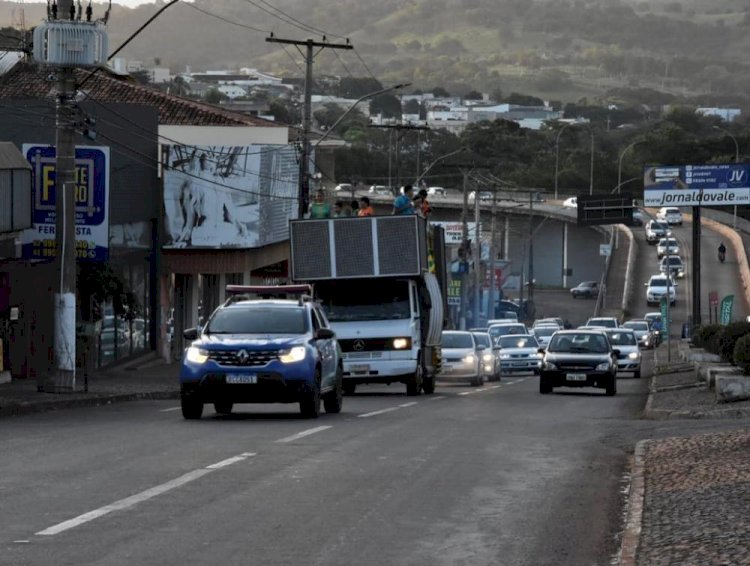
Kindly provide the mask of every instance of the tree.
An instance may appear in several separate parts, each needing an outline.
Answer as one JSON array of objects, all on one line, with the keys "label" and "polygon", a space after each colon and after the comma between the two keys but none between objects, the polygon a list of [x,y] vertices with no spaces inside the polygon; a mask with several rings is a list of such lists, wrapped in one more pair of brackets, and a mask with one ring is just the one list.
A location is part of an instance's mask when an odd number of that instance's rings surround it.
[{"label": "tree", "polygon": [[367,77],[363,78],[347,77],[342,77],[338,86],[338,95],[345,98],[351,98],[356,99],[373,92],[381,90],[384,88],[381,82],[373,78]]},{"label": "tree", "polygon": [[419,114],[421,110],[421,104],[418,100],[414,99],[410,99],[404,104],[403,109],[403,114]]},{"label": "tree", "polygon": [[270,112],[274,117],[277,122],[290,125],[301,123],[301,113],[286,99],[277,98],[270,103]]},{"label": "tree", "polygon": [[434,97],[439,98],[446,98],[450,97],[450,94],[443,88],[438,86],[432,89],[432,93]]},{"label": "tree", "polygon": [[483,98],[483,94],[475,90],[471,90],[471,91],[467,93],[464,97],[465,100],[482,100]]},{"label": "tree", "polygon": [[544,106],[544,101],[540,98],[529,95],[519,94],[521,93],[512,92],[505,102],[516,105],[525,106]]},{"label": "tree", "polygon": [[400,119],[402,115],[401,101],[397,97],[389,93],[385,93],[372,99],[370,103],[370,115],[377,115],[382,113],[385,118],[395,118]]},{"label": "tree", "polygon": [[228,98],[227,96],[215,88],[210,88],[206,93],[204,97],[205,102],[212,104],[217,104],[224,100]]},{"label": "tree", "polygon": [[151,75],[149,71],[145,70],[138,70],[140,71],[135,71],[129,74],[138,84],[143,85],[147,85],[151,83]]}]

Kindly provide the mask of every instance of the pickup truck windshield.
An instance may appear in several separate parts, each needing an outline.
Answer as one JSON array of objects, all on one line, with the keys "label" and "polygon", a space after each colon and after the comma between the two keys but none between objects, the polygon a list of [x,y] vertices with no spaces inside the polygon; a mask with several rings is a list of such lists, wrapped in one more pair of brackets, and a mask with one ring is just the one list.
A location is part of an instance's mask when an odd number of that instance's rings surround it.
[{"label": "pickup truck windshield", "polygon": [[411,313],[408,281],[378,280],[371,281],[357,280],[354,282],[340,281],[324,284],[316,283],[316,291],[317,299],[323,307],[330,322],[406,319],[410,318]]}]

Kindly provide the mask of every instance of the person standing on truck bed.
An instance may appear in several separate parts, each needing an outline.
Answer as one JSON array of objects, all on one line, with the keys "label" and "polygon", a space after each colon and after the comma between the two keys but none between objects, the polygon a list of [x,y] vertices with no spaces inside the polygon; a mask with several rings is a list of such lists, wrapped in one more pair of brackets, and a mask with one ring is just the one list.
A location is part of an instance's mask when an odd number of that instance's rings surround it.
[{"label": "person standing on truck bed", "polygon": [[361,197],[360,201],[360,205],[358,211],[358,216],[361,217],[374,216],[374,208],[370,205],[370,201],[368,197]]},{"label": "person standing on truck bed", "polygon": [[345,205],[343,201],[335,201],[334,205],[332,217],[335,218],[348,217],[351,215],[349,209]]},{"label": "person standing on truck bed", "polygon": [[310,206],[310,211],[309,218],[315,219],[330,218],[331,216],[331,208],[329,204],[324,201],[324,193],[322,190],[318,190],[315,195],[315,200]]},{"label": "person standing on truck bed", "polygon": [[413,189],[412,185],[406,185],[403,189],[403,193],[394,200],[393,209],[393,215],[408,215],[415,214],[415,210],[412,202],[413,196]]},{"label": "person standing on truck bed", "polygon": [[426,189],[422,189],[417,193],[417,197],[415,197],[415,205],[419,198],[419,212],[421,212],[421,216],[428,219],[431,212],[431,206],[427,199],[428,194]]}]

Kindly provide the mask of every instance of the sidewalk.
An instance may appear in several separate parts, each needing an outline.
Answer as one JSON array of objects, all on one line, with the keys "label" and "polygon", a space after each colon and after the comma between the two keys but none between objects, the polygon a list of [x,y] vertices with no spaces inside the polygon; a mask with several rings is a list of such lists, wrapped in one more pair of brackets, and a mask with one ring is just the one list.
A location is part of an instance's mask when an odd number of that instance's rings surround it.
[{"label": "sidewalk", "polygon": [[179,399],[179,385],[178,381],[179,363],[167,364],[151,354],[130,361],[116,367],[94,372],[88,376],[88,392],[84,392],[84,375],[76,375],[76,391],[69,393],[37,393],[37,384],[35,379],[21,379],[0,385],[0,417],[84,406],[92,406],[139,399]]},{"label": "sidewalk", "polygon": [[750,400],[717,405],[713,392],[708,389],[705,382],[699,382],[695,368],[679,360],[675,339],[671,357],[672,363],[668,363],[665,343],[656,352],[655,367],[644,417],[652,419],[737,419],[737,431],[640,441],[636,446],[628,502],[627,519],[620,549],[619,566],[727,566],[750,565],[750,512]]}]

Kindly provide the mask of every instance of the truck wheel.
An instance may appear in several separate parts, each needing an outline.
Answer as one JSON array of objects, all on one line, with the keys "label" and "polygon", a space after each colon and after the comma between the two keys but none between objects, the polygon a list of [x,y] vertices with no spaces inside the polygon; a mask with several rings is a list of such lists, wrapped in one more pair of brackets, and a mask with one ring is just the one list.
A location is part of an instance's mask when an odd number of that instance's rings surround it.
[{"label": "truck wheel", "polygon": [[355,393],[356,387],[356,383],[348,382],[348,381],[343,383],[343,391],[345,395],[352,395]]},{"label": "truck wheel", "polygon": [[198,395],[182,392],[181,397],[181,406],[182,414],[185,419],[192,420],[200,419],[203,412],[203,404],[197,396]]},{"label": "truck wheel", "polygon": [[340,413],[342,408],[343,399],[342,371],[340,367],[337,371],[336,382],[334,390],[326,394],[323,400],[325,411],[330,414]]},{"label": "truck wheel", "polygon": [[478,387],[483,385],[484,381],[482,376],[478,376],[471,379],[470,384],[471,386]]},{"label": "truck wheel", "polygon": [[422,386],[423,378],[423,370],[421,360],[421,358],[417,358],[417,364],[416,369],[414,374],[408,378],[406,384],[407,390],[406,392],[407,396],[415,396],[419,395],[420,390]]},{"label": "truck wheel", "polygon": [[640,367],[638,370],[634,372],[633,377],[636,379],[640,379],[641,377],[641,372]]},{"label": "truck wheel", "polygon": [[300,412],[304,418],[317,418],[320,413],[320,403],[321,399],[320,390],[321,382],[320,370],[317,368],[311,391],[305,392],[303,397],[300,401]]},{"label": "truck wheel", "polygon": [[214,403],[214,409],[217,414],[226,415],[231,414],[233,407],[233,403],[225,402],[219,403]]},{"label": "truck wheel", "polygon": [[435,390],[435,383],[436,379],[434,375],[427,375],[423,377],[422,389],[425,394],[433,394]]}]

